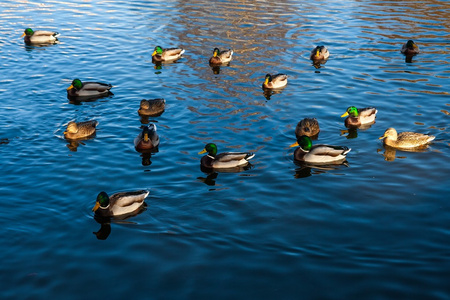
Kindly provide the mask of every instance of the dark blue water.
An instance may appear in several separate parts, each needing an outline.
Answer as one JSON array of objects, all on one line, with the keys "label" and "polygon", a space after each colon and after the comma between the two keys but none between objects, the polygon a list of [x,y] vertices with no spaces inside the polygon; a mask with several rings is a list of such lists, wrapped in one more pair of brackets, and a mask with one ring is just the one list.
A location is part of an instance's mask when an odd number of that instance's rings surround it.
[{"label": "dark blue water", "polygon": [[[58,2],[10,1],[0,3],[0,207],[1,299],[430,299],[450,298],[449,161],[450,4],[446,1],[366,1],[244,1],[185,1],[117,3],[113,1]],[[305,117],[316,117],[322,129],[317,142],[351,147],[347,166],[303,168],[293,163],[294,126]],[[91,211],[99,191],[113,192],[150,189],[146,210],[131,218],[99,224]],[[204,174],[200,169],[200,152],[208,141],[216,143],[221,151],[255,151],[251,169],[236,173]],[[133,141],[140,131],[141,121],[137,113],[141,99],[165,98],[168,104],[163,115],[148,120],[157,124],[161,140],[159,151],[149,157],[135,151]],[[387,127],[436,135],[435,141],[421,153],[385,150],[379,138]],[[73,103],[66,98],[66,89],[74,78],[112,83],[114,95],[91,102]],[[342,115],[349,105],[378,107],[376,123],[367,129],[346,134]],[[63,133],[69,120],[83,121],[93,119],[99,120],[97,135],[92,139],[75,143],[64,140]],[[26,46],[20,36],[26,27],[59,31],[59,44],[43,47]],[[156,69],[150,57],[155,46],[186,48],[184,58]],[[261,88],[265,74],[282,72],[290,76],[287,88],[266,98]],[[214,47],[234,49],[233,61],[216,75],[207,63]],[[311,49],[324,43],[332,54],[327,63],[317,70],[308,59]],[[422,52],[407,63],[399,49],[410,38],[420,46]]]}]

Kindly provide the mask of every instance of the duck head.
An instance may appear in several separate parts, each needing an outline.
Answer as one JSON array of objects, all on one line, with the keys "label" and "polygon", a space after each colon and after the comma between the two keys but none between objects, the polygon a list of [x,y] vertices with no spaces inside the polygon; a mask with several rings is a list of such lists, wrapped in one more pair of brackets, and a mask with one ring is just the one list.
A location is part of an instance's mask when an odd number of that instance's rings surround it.
[{"label": "duck head", "polygon": [[108,196],[106,192],[103,191],[98,194],[95,206],[93,207],[92,211],[95,212],[101,207],[102,208],[106,208],[109,206],[110,202],[109,196]]},{"label": "duck head", "polygon": [[346,112],[342,115],[340,116],[343,117],[350,116],[356,118],[360,115],[359,114],[358,110],[355,106],[352,106],[348,107]]},{"label": "duck head", "polygon": [[197,154],[202,154],[207,152],[209,156],[214,157],[216,156],[217,152],[217,146],[213,143],[208,143],[202,151]]}]

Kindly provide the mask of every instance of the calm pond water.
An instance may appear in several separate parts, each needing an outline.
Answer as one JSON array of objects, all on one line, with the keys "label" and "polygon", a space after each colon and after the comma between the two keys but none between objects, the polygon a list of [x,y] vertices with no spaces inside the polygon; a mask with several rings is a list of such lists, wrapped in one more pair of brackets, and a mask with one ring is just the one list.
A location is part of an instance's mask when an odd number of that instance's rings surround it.
[{"label": "calm pond water", "polygon": [[[390,299],[448,299],[450,295],[450,204],[449,65],[450,57],[449,1],[390,1],[386,0],[320,1],[136,1],[126,4],[114,1],[5,1],[0,2],[0,163],[1,299]],[[316,117],[322,129],[317,142],[351,147],[347,164],[333,168],[305,168],[293,162],[294,125],[305,117]],[[150,189],[146,210],[131,218],[100,224],[91,211],[99,191],[111,192]],[[200,152],[208,141],[216,143],[221,151],[255,151],[250,169],[237,173],[204,174],[200,169]],[[386,151],[379,139],[387,127],[436,135],[435,141],[423,152]],[[65,91],[74,78],[112,83],[114,95],[91,102],[69,102]],[[350,104],[359,107],[375,106],[378,110],[377,120],[369,129],[346,132],[342,115]],[[156,123],[161,140],[159,151],[150,157],[136,152],[133,143],[143,121]],[[97,135],[92,139],[76,143],[66,141],[62,134],[69,121],[99,120]],[[43,47],[26,46],[20,36],[26,27],[59,31],[59,44]],[[155,46],[186,48],[184,58],[156,69],[150,57]],[[165,98],[167,105],[163,115],[142,121],[136,113],[141,99]],[[290,83],[279,93],[265,96],[261,88],[266,73],[288,73]],[[234,49],[232,64],[213,71],[207,63],[214,47]],[[309,59],[310,50],[323,43],[332,54],[326,64],[316,69]],[[407,63],[399,49],[410,38],[419,45],[422,52]]]}]

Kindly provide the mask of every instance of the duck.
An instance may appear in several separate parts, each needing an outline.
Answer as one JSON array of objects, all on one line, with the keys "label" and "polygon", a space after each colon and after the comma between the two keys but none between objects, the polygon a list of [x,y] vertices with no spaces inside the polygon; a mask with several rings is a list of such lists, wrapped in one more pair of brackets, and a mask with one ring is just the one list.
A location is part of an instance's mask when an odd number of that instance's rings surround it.
[{"label": "duck", "polygon": [[217,154],[218,149],[215,143],[208,143],[203,150],[198,153],[199,154],[209,153],[201,158],[201,166],[207,168],[220,169],[229,168],[233,168],[247,165],[249,162],[255,155],[254,153],[246,152],[226,152]]},{"label": "duck", "polygon": [[78,123],[73,121],[69,122],[67,126],[66,131],[64,131],[64,136],[66,139],[70,139],[72,140],[86,138],[91,136],[95,134],[96,132],[96,127],[99,123],[98,121],[94,120],[89,120],[91,121],[78,122]]},{"label": "duck", "polygon": [[296,137],[299,137],[304,135],[307,136],[311,137],[315,136],[319,134],[320,130],[319,124],[316,118],[304,118],[303,120],[299,121],[297,125],[296,124],[295,133]]},{"label": "duck", "polygon": [[141,208],[144,203],[145,198],[149,195],[149,190],[137,190],[139,191],[120,192],[113,194],[110,196],[105,192],[103,191],[98,194],[95,205],[92,210],[96,215],[104,217],[110,217],[119,216],[135,212]]},{"label": "duck", "polygon": [[71,85],[67,89],[67,94],[68,98],[87,97],[100,97],[105,96],[110,94],[110,90],[112,87],[112,85],[98,82],[83,82],[79,79],[74,79]]},{"label": "duck", "polygon": [[30,28],[26,28],[23,33],[21,37],[24,37],[24,42],[27,44],[50,44],[55,43],[58,41],[57,37],[59,36],[59,32],[48,31],[38,30],[34,31],[34,30]]},{"label": "duck", "polygon": [[343,117],[349,116],[345,119],[345,126],[348,127],[358,127],[362,125],[365,125],[374,123],[376,118],[377,110],[376,108],[372,107],[361,108],[359,109],[354,106],[349,106],[351,107],[348,107],[345,113],[340,116]]},{"label": "duck", "polygon": [[436,136],[412,132],[405,132],[397,133],[396,129],[391,127],[386,130],[383,135],[378,139],[383,139],[383,144],[391,147],[403,149],[414,148],[424,146],[434,140]]},{"label": "duck", "polygon": [[221,51],[217,48],[214,48],[213,52],[213,56],[210,58],[209,63],[212,65],[218,65],[230,62],[232,60],[233,50],[231,49]]},{"label": "duck", "polygon": [[134,140],[135,149],[138,151],[146,151],[155,149],[159,144],[160,143],[160,139],[157,133],[156,125],[152,123],[147,126],[142,126],[142,130],[139,134]]},{"label": "duck", "polygon": [[415,55],[419,53],[419,48],[416,43],[412,40],[408,40],[402,47],[400,52],[408,56]]},{"label": "duck", "polygon": [[158,99],[153,99],[147,100],[143,99],[140,103],[140,107],[138,110],[138,114],[140,115],[149,116],[153,116],[162,114],[164,112],[166,100],[162,98],[156,98]]},{"label": "duck", "polygon": [[310,59],[314,61],[320,61],[327,60],[330,54],[329,53],[328,49],[324,46],[323,45],[321,46],[316,46],[311,52]]},{"label": "duck", "polygon": [[270,74],[266,74],[264,83],[262,84],[263,89],[276,89],[284,87],[287,85],[287,79],[289,77],[285,74],[278,74],[272,75]]},{"label": "duck", "polygon": [[168,61],[173,61],[178,59],[184,54],[185,50],[181,48],[168,48],[164,49],[160,46],[156,46],[152,54],[152,60],[157,62]]},{"label": "duck", "polygon": [[295,150],[294,155],[294,159],[297,161],[315,164],[340,164],[346,160],[346,156],[352,149],[345,146],[337,146],[320,144],[316,145],[312,145],[311,137],[306,136],[300,136],[295,143],[290,146],[291,147],[301,146]]}]

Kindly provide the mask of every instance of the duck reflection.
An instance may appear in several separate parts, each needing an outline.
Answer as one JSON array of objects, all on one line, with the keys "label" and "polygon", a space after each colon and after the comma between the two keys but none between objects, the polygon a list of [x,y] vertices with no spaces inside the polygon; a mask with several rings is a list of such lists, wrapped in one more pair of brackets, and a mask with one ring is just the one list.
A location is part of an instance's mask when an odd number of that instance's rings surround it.
[{"label": "duck reflection", "polygon": [[353,139],[358,137],[358,129],[356,128],[351,128],[344,130],[340,130],[340,136],[342,136],[346,135],[345,137],[348,139]]},{"label": "duck reflection", "polygon": [[328,60],[321,60],[317,61],[313,61],[312,63],[312,66],[316,69],[315,71],[316,73],[320,73],[320,71],[319,69],[321,69],[323,65],[324,66],[327,61]]},{"label": "duck reflection", "polygon": [[298,166],[299,167],[295,169],[295,173],[294,178],[304,178],[309,177],[313,175],[317,175],[326,173],[329,171],[336,170],[342,168],[342,166],[349,167],[349,165],[347,161],[344,162],[338,165],[334,164],[326,165],[317,165],[300,162],[294,160],[294,164]]},{"label": "duck reflection", "polygon": [[407,63],[411,63],[414,61],[412,60],[415,55],[405,55],[405,62]]},{"label": "duck reflection", "polygon": [[132,214],[128,214],[119,216],[111,217],[103,217],[96,214],[94,216],[94,220],[101,225],[98,231],[92,233],[100,240],[106,240],[109,236],[112,230],[111,225],[111,223],[126,224],[136,224],[135,222],[127,221],[126,220],[140,214],[144,211],[146,210],[147,204],[144,202],[143,206],[137,211],[133,212]]},{"label": "duck reflection", "polygon": [[159,152],[158,147],[153,148],[155,149],[149,150],[137,150],[135,151],[140,152],[140,156],[142,159],[142,166],[150,166],[152,163],[151,158],[153,154]]},{"label": "duck reflection", "polygon": [[243,166],[239,166],[228,168],[223,168],[217,169],[206,167],[200,164],[200,168],[202,172],[206,174],[206,177],[197,177],[197,179],[209,186],[215,186],[216,184],[216,180],[220,172],[221,173],[238,173],[249,170],[253,168],[253,164],[249,163],[247,165]]},{"label": "duck reflection", "polygon": [[213,72],[213,74],[217,75],[220,74],[220,67],[222,66],[218,65],[210,65],[211,69]]},{"label": "duck reflection", "polygon": [[282,89],[263,89],[263,94],[266,99],[267,100],[271,100],[271,98],[273,95],[280,94],[282,91]]},{"label": "duck reflection", "polygon": [[81,145],[85,146],[86,145],[83,141],[91,140],[95,138],[96,135],[95,134],[89,137],[90,138],[85,138],[81,140],[73,140],[67,139],[65,140],[69,143],[66,146],[69,150],[73,152],[77,152],[79,146]]},{"label": "duck reflection", "polygon": [[[36,51],[46,50],[45,48],[52,46],[54,44],[26,44],[25,42],[24,47],[25,51],[29,52]],[[55,44],[57,44],[56,42]]]},{"label": "duck reflection", "polygon": [[104,98],[109,98],[113,96],[114,95],[113,93],[109,91],[108,93],[102,95],[84,96],[72,96],[68,95],[67,97],[69,101],[70,104],[79,105],[80,105],[84,102],[93,102],[99,99]]},{"label": "duck reflection", "polygon": [[[381,154],[384,156],[384,161],[393,161],[397,158],[398,159],[404,159],[408,157],[404,155],[403,156],[397,155],[397,151],[404,152],[426,152],[428,147],[427,145],[415,148],[407,149],[397,149],[393,147],[386,145],[384,145],[384,153]],[[382,149],[377,149],[377,153],[383,152],[382,151]]]},{"label": "duck reflection", "polygon": [[344,134],[347,139],[353,139],[358,137],[358,132],[359,130],[364,131],[370,128],[376,122],[372,122],[374,123],[361,125],[358,127],[349,127],[348,129],[344,130],[340,130],[340,136],[344,136]]}]

